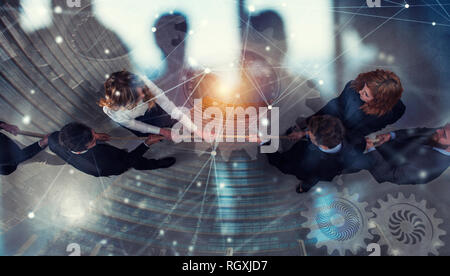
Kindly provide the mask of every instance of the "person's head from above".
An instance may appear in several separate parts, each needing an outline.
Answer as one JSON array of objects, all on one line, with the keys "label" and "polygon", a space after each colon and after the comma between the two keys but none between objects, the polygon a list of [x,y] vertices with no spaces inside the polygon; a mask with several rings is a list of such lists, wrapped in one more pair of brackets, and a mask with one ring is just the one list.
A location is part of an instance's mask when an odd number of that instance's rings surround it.
[{"label": "person's head from above", "polygon": [[444,126],[445,127],[440,128],[432,135],[430,143],[434,147],[445,150],[450,152],[450,123],[449,123]]},{"label": "person's head from above", "polygon": [[163,53],[165,57],[169,57],[170,60],[173,57],[180,58],[180,55],[184,55],[185,51],[186,39],[189,27],[187,19],[183,14],[179,13],[174,13],[161,16],[155,24],[153,30],[155,35],[156,43]]},{"label": "person's head from above", "polygon": [[311,118],[308,122],[308,129],[307,133],[309,136],[312,143],[317,146],[325,150],[329,150],[335,148],[340,145],[344,141],[345,133],[345,129],[341,121],[337,118],[332,116],[326,115],[320,116],[315,116]]},{"label": "person's head from above", "polygon": [[99,105],[102,107],[106,107],[115,110],[121,109],[123,108],[131,110],[141,103],[148,103],[151,108],[154,104],[154,96],[150,90],[140,78],[136,75],[124,70],[112,74],[106,81],[104,85],[105,93],[105,97],[100,100]]},{"label": "person's head from above", "polygon": [[87,151],[91,149],[97,145],[97,141],[100,140],[100,134],[96,133],[93,129],[83,124],[79,123],[70,123],[62,128],[59,134],[59,144],[68,150],[74,153],[79,154]]},{"label": "person's head from above", "polygon": [[352,84],[352,88],[356,90],[360,95],[360,97],[364,104],[361,108],[365,113],[371,115],[382,116],[391,111],[399,101],[401,98],[404,90],[399,77],[394,73],[390,71],[378,69],[379,70],[360,74]]}]

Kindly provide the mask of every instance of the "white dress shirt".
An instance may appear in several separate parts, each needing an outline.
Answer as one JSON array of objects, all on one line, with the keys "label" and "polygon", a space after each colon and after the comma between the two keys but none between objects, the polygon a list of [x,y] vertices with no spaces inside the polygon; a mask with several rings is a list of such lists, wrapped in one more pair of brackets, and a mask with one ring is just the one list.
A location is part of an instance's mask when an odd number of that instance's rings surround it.
[{"label": "white dress shirt", "polygon": [[[151,125],[135,120],[138,117],[145,115],[149,107],[148,103],[145,103],[141,100],[134,109],[128,109],[124,107],[116,110],[106,107],[103,108],[104,113],[108,115],[114,121],[130,129],[143,133],[160,134],[160,128],[156,126]],[[163,91],[145,76],[140,76],[140,77],[153,94],[155,102],[166,112],[172,117],[170,118],[180,121],[190,132],[198,130],[196,126],[191,120],[190,117],[185,114],[171,101],[168,98]]]}]

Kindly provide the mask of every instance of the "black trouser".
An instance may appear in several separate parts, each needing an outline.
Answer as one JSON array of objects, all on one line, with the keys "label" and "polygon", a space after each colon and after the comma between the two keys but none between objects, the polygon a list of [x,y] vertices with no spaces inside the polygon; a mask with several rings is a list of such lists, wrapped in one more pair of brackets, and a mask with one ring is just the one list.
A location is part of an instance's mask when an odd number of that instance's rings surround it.
[{"label": "black trouser", "polygon": [[[162,109],[159,105],[155,104],[155,106],[147,111],[144,115],[137,118],[135,120],[154,126],[161,128],[172,128],[177,122],[178,121],[172,119],[170,115]],[[149,134],[144,133],[134,130],[128,128],[123,126],[125,128],[139,137],[147,137]]]},{"label": "black trouser", "polygon": [[17,168],[19,164],[32,158],[36,155],[43,150],[37,142],[21,150],[18,145],[4,134],[0,133],[0,175],[9,175],[13,173]]}]

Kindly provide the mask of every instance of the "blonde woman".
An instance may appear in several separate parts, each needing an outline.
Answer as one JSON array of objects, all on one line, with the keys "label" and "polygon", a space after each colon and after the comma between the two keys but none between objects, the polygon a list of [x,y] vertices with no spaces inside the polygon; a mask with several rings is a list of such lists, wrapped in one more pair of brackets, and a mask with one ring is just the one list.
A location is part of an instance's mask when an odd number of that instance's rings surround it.
[{"label": "blonde woman", "polygon": [[174,103],[169,100],[163,91],[147,78],[143,76],[138,76],[127,71],[120,71],[112,74],[105,83],[105,97],[100,100],[99,105],[103,107],[103,111],[113,120],[129,130],[139,137],[146,137],[150,134],[162,135],[167,139],[172,140],[171,129],[177,121],[181,121],[185,128],[194,133],[198,129],[193,123],[188,116],[183,113]]}]

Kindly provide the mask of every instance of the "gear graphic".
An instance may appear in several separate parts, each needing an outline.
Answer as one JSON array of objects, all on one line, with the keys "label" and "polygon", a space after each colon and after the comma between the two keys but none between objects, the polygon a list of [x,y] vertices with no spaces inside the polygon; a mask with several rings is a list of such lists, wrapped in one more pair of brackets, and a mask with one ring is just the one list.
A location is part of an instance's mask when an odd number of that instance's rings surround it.
[{"label": "gear graphic", "polygon": [[357,194],[350,195],[348,190],[344,188],[343,192],[320,193],[319,197],[314,198],[313,207],[307,211],[300,213],[308,219],[304,225],[311,230],[307,237],[309,239],[317,239],[316,245],[317,249],[326,246],[329,255],[338,250],[339,255],[344,255],[348,249],[356,256],[358,250],[366,248],[366,239],[372,239],[373,237],[369,231],[369,220],[373,215],[366,211],[367,203],[358,201],[359,195]]},{"label": "gear graphic", "polygon": [[412,255],[426,256],[430,254],[439,255],[438,248],[445,245],[439,238],[447,233],[439,228],[439,225],[443,223],[443,220],[435,217],[436,209],[428,209],[426,200],[417,202],[414,193],[407,199],[401,192],[395,199],[390,193],[387,197],[388,201],[379,200],[380,208],[373,208],[373,212],[377,216],[370,221],[375,227],[372,231],[373,234],[377,234],[381,236],[380,245],[388,245],[388,254],[405,256]]}]

